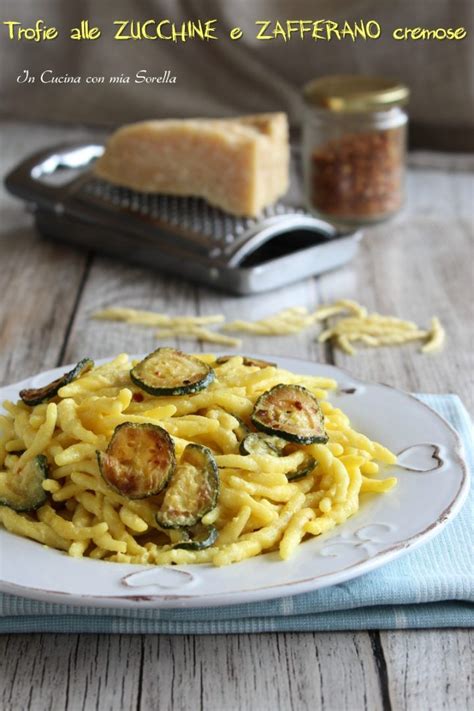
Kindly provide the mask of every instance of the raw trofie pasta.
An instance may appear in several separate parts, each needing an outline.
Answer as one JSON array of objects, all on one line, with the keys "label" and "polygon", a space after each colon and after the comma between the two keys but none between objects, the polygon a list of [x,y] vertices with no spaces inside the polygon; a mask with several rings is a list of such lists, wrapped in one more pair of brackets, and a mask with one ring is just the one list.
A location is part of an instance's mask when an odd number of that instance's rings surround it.
[{"label": "raw trofie pasta", "polygon": [[425,343],[421,348],[421,353],[432,353],[442,350],[445,339],[445,332],[438,318],[434,316],[431,321],[431,328],[427,330],[419,328],[415,323],[391,316],[386,316],[376,313],[369,314],[366,308],[354,302],[348,301],[342,301],[326,308],[322,307],[316,311],[320,320],[335,316],[339,317],[334,325],[322,331],[318,336],[318,342],[330,341],[350,356],[357,352],[352,343],[356,341],[370,347],[393,346],[402,345],[412,342],[421,341]]},{"label": "raw trofie pasta", "polygon": [[[202,317],[198,316],[169,316],[164,314],[118,307],[109,308],[92,315],[94,319],[119,321],[146,326],[163,326],[155,334],[158,339],[178,337],[185,339],[220,344],[238,348],[242,342],[220,331],[238,332],[255,336],[289,336],[300,333],[329,319],[333,319],[330,326],[319,331],[316,339],[320,342],[328,341],[349,355],[355,355],[354,341],[370,347],[398,346],[413,342],[422,342],[421,353],[434,353],[444,349],[445,331],[438,317],[432,317],[430,330],[422,329],[412,322],[395,317],[368,312],[365,307],[350,299],[341,299],[331,304],[323,305],[310,312],[303,306],[288,307],[259,320],[253,321],[238,320],[226,323],[223,315],[219,314]],[[218,325],[222,331],[212,330],[203,326]]]},{"label": "raw trofie pasta", "polygon": [[339,348],[349,355],[355,355],[357,351],[352,344],[355,340],[369,347],[393,346],[402,345],[415,341],[425,342],[421,349],[422,353],[433,353],[442,350],[445,340],[445,332],[438,317],[432,317],[430,330],[420,329],[415,323],[391,316],[386,316],[376,313],[369,314],[365,307],[352,300],[344,299],[331,304],[319,306],[312,314],[304,307],[291,307],[255,322],[239,320],[224,325],[222,330],[270,336],[279,336],[299,333],[315,324],[331,319],[337,319],[331,327],[321,330],[317,337],[318,342],[331,341],[333,345]]},{"label": "raw trofie pasta", "polygon": [[[347,416],[330,401],[338,383],[330,379],[296,374],[261,361],[235,356],[217,359],[215,355],[195,355],[192,386],[184,379],[183,394],[152,394],[137,384],[144,377],[144,388],[152,389],[144,375],[161,376],[154,359],[135,364],[123,353],[107,364],[87,370],[49,395],[46,388],[40,404],[4,403],[6,414],[0,416],[0,488],[3,493],[34,464],[45,466],[39,497],[29,511],[14,505],[0,505],[0,522],[10,531],[80,558],[85,556],[106,561],[147,564],[206,563],[222,566],[275,550],[286,560],[303,541],[331,530],[359,511],[361,493],[387,492],[397,481],[385,471],[397,458],[383,446],[353,429]],[[166,466],[177,467],[170,480],[161,485],[155,475],[151,495],[139,499],[126,494],[143,489],[144,483],[130,478],[131,467],[139,470],[138,458],[119,467],[117,460],[144,432],[151,442],[157,432],[161,437],[153,457],[166,440],[174,449]],[[188,476],[197,472],[196,453],[205,457],[213,477],[212,509],[190,505],[200,528],[215,532],[207,542],[184,526],[166,527],[157,522],[169,522],[179,490],[178,474],[187,484],[186,497],[202,495]],[[298,419],[293,417],[288,393],[302,393],[302,400],[294,403],[298,410],[312,401],[318,416],[319,441],[311,441],[306,431],[299,436]],[[285,397],[280,436],[269,433],[268,412]],[[161,361],[166,355],[189,357],[172,349],[161,349]],[[127,490],[113,483],[126,476]],[[145,468],[156,460],[141,456]],[[190,512],[186,509],[181,518],[190,522]],[[128,431],[134,437],[119,442]],[[99,461],[110,466],[105,474]],[[157,485],[165,487],[155,494]]]},{"label": "raw trofie pasta", "polygon": [[314,324],[317,320],[317,313],[310,314],[305,307],[296,306],[284,309],[272,315],[258,321],[250,322],[243,320],[234,321],[223,326],[223,329],[227,331],[234,331],[266,336],[279,335],[287,335],[298,333]]},{"label": "raw trofie pasta", "polygon": [[237,347],[242,344],[240,340],[209,329],[204,326],[219,324],[224,321],[224,316],[220,314],[205,316],[170,316],[165,314],[127,308],[115,307],[93,313],[93,318],[97,320],[116,321],[121,321],[131,324],[153,327],[162,327],[154,333],[158,339],[162,339],[179,337],[185,339]]}]

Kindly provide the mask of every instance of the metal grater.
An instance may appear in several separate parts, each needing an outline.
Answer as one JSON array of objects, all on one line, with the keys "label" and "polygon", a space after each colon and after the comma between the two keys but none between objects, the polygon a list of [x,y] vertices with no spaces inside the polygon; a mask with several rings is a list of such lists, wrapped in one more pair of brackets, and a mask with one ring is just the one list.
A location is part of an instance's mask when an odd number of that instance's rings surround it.
[{"label": "metal grater", "polygon": [[249,294],[276,288],[343,265],[354,256],[360,236],[359,232],[340,232],[334,225],[312,216],[307,212],[278,203],[268,209],[257,219],[233,217],[199,199],[139,193],[129,189],[111,185],[96,177],[90,170],[93,163],[104,151],[103,144],[81,144],[49,148],[25,160],[6,177],[6,187],[13,194],[25,200],[34,213],[37,228],[45,236],[122,258],[126,261],[147,265],[238,294]]}]

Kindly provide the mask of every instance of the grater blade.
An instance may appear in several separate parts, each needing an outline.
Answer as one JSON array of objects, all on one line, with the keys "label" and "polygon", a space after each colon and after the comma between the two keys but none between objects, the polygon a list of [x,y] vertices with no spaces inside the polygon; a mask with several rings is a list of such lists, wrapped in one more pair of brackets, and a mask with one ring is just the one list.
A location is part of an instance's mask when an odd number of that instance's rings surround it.
[{"label": "grater blade", "polygon": [[340,266],[350,260],[355,252],[361,234],[353,232],[339,232],[335,226],[314,217],[302,210],[278,203],[268,208],[257,219],[235,217],[211,206],[202,199],[139,193],[127,188],[112,185],[96,177],[89,170],[93,162],[103,151],[102,144],[79,144],[48,149],[25,160],[6,177],[6,186],[9,191],[27,201],[36,213],[36,226],[46,236],[80,245],[185,276],[191,279],[241,294],[268,290]]},{"label": "grater blade", "polygon": [[132,214],[135,218],[158,228],[165,224],[173,229],[173,241],[181,240],[185,242],[187,249],[198,252],[212,259],[217,259],[221,262],[237,264],[236,256],[249,252],[248,248],[242,249],[257,230],[261,230],[263,224],[268,224],[286,216],[304,215],[304,210],[287,206],[281,203],[266,208],[258,219],[232,216],[210,205],[203,199],[192,197],[181,197],[140,193],[124,187],[112,185],[98,178],[91,178],[82,184],[76,196],[80,200],[97,205],[99,207]]}]

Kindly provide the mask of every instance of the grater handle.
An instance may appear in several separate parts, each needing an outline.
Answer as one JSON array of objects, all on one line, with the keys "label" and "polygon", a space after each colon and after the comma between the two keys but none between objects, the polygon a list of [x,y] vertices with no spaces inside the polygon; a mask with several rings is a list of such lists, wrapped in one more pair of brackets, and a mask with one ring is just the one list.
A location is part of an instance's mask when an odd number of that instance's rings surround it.
[{"label": "grater handle", "polygon": [[309,235],[313,234],[315,242],[323,239],[328,241],[340,236],[335,226],[310,215],[295,211],[295,212],[265,218],[251,226],[245,233],[242,238],[238,239],[225,250],[228,266],[233,267],[241,266],[243,260],[267,243],[280,236],[286,235],[290,240],[292,233],[302,230]]},{"label": "grater handle", "polygon": [[[28,157],[6,176],[4,183],[6,188],[10,193],[39,207],[56,209],[62,205],[62,200],[67,193],[68,186],[76,175],[89,167],[90,163],[102,154],[103,146],[99,144],[89,144],[79,143],[51,147],[38,152]],[[64,169],[77,172],[70,180],[55,185],[47,182],[47,178]]]}]

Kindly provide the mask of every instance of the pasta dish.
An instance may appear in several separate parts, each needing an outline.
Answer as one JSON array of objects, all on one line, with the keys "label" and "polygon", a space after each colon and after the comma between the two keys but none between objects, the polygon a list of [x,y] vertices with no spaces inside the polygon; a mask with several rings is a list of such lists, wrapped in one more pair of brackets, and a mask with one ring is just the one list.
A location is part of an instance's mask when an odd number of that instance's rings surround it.
[{"label": "pasta dish", "polygon": [[363,492],[385,493],[397,483],[395,477],[386,477],[384,469],[397,461],[388,449],[352,428],[349,418],[331,402],[330,395],[337,387],[335,380],[290,372],[266,361],[240,356],[190,355],[171,348],[159,348],[141,361],[131,361],[125,353],[97,368],[89,358],[79,362],[75,368],[43,388],[21,390],[19,402],[6,402],[0,420],[0,523],[9,531],[72,555],[120,563],[161,564],[210,563],[220,567],[275,550],[287,560],[302,542],[337,527],[358,511]]}]

